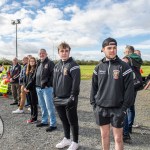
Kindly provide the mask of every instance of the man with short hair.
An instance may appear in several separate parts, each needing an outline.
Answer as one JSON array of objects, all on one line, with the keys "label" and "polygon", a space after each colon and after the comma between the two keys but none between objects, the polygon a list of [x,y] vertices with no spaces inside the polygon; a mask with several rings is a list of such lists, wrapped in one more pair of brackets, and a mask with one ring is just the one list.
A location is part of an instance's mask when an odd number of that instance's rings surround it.
[{"label": "man with short hair", "polygon": [[[58,53],[60,57],[60,61],[55,65],[54,70],[54,77],[53,81],[54,91],[54,100],[55,106],[61,121],[63,125],[64,135],[64,137],[62,141],[56,145],[56,148],[63,148],[67,146],[69,146],[70,147],[66,150],[77,150],[79,146],[78,141],[79,128],[78,121],[77,108],[79,91],[80,81],[80,70],[79,66],[72,57],[69,57],[71,48],[70,47],[68,43],[62,42],[58,47]],[[70,130],[72,131],[73,141],[71,141],[70,136]]]},{"label": "man with short hair", "polygon": [[40,127],[47,126],[48,124],[48,114],[50,118],[50,125],[46,130],[46,132],[50,132],[56,129],[57,128],[56,123],[56,119],[55,110],[53,102],[53,89],[52,85],[53,79],[53,73],[54,63],[50,60],[48,59],[46,50],[44,49],[40,49],[39,54],[40,59],[37,64],[36,75],[36,88],[38,99],[39,106],[41,107],[42,117],[41,123],[40,123],[35,126]]},{"label": "man with short hair", "polygon": [[19,78],[19,83],[21,86],[21,91],[20,98],[21,96],[20,103],[18,109],[17,109],[14,111],[11,112],[14,114],[18,113],[19,114],[24,112],[23,108],[25,103],[26,98],[26,94],[24,90],[25,86],[23,85],[25,85],[26,75],[26,70],[28,61],[28,57],[24,57],[22,60],[23,68],[21,70]]},{"label": "man with short hair", "polygon": [[[142,86],[142,82],[143,83],[140,71],[141,66],[143,62],[141,56],[135,53],[134,47],[130,45],[127,45],[125,48],[126,51],[128,51],[128,55],[127,53],[123,59],[123,61],[125,61],[130,66],[133,71],[134,75],[134,79],[138,78],[140,82],[136,84],[135,82],[134,85],[134,91],[135,89],[134,96],[133,101],[134,101],[133,105],[128,109],[127,114],[125,118],[124,126],[123,135],[124,142],[129,142],[131,138],[130,135],[131,132],[132,134],[132,128],[134,123],[135,113],[135,105],[134,105],[137,93],[139,86],[143,87]],[[138,125],[137,125],[134,127],[138,127]]]},{"label": "man with short hair", "polygon": [[113,132],[115,144],[115,150],[123,150],[123,123],[127,108],[129,108],[132,104],[134,91],[133,82],[133,76],[131,68],[117,56],[117,41],[112,38],[108,38],[103,41],[102,46],[102,52],[104,52],[105,56],[95,68],[94,71],[92,79],[92,86],[91,90],[90,103],[92,104],[96,120],[97,125],[101,126],[100,127],[101,136],[102,144],[102,149],[107,150],[110,148],[110,125],[111,123]]},{"label": "man with short hair", "polygon": [[18,59],[16,58],[14,58],[12,62],[12,66],[10,66],[10,71],[9,69],[10,73],[10,80],[12,93],[14,101],[14,102],[9,105],[19,105],[20,100],[21,86],[19,84],[19,78],[21,69],[21,65],[18,63]]}]

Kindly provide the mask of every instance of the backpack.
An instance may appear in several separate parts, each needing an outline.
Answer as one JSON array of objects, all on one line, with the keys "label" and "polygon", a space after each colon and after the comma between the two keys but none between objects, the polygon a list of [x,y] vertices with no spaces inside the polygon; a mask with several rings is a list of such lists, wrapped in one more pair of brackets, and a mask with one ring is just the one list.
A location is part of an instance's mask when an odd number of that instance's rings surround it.
[{"label": "backpack", "polygon": [[140,72],[140,68],[138,68],[138,67],[134,65],[133,60],[132,59],[134,58],[130,58],[128,55],[127,59],[129,60],[129,64],[133,72],[134,87],[135,91],[138,91],[143,89],[143,80]]}]

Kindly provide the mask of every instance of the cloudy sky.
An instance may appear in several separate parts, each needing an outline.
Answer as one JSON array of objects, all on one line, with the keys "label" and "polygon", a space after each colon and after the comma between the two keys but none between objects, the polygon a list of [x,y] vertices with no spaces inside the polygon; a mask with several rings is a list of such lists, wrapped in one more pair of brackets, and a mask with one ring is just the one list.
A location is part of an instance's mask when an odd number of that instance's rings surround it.
[{"label": "cloudy sky", "polygon": [[108,37],[112,37],[117,39],[118,43],[118,55],[123,58],[123,51],[126,45],[133,45],[137,49],[141,50],[142,54],[142,58],[145,60],[150,60],[150,1],[148,0],[0,0],[0,27],[1,31],[0,36],[0,57],[11,58],[15,57],[16,53],[16,36],[15,32],[16,30],[15,25],[11,25],[11,20],[21,19],[21,24],[18,24],[18,55],[19,59],[26,55],[31,54],[36,57],[38,57],[38,50],[41,48],[45,48],[52,59],[58,59],[57,51],[57,47],[60,42],[65,41],[71,45],[72,49],[71,55],[77,59],[94,60],[98,60],[103,57],[103,53],[100,52],[101,48],[101,44],[104,39]]}]

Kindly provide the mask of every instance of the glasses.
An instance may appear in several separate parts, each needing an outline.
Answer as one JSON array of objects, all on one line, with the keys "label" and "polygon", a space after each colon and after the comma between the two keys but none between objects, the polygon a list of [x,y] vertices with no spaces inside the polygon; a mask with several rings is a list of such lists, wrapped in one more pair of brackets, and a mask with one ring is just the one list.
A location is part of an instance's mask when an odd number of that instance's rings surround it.
[{"label": "glasses", "polygon": [[65,53],[63,52],[67,53],[70,51],[68,50],[59,50],[60,53]]}]

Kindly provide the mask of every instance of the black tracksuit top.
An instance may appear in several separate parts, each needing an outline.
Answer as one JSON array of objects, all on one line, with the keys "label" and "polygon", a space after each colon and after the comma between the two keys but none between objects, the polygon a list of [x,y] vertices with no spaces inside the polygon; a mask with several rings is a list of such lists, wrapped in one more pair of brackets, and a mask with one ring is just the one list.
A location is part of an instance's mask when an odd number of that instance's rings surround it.
[{"label": "black tracksuit top", "polygon": [[[37,66],[35,75],[36,81],[36,86],[38,86],[42,88],[48,87],[52,87],[53,85],[52,86],[53,80],[53,71],[54,65],[53,61],[49,60],[48,57],[42,62],[40,60],[37,62]],[[38,79],[37,75],[37,70],[39,66],[40,68],[40,64],[42,65],[39,71],[40,71],[40,75]]]},{"label": "black tracksuit top", "polygon": [[132,70],[128,64],[124,62],[116,56],[117,57],[113,60],[106,61],[106,58],[103,58],[97,66],[95,67],[92,79],[92,86],[91,90],[90,101],[92,105],[97,105],[101,107],[111,108],[116,107],[114,108],[118,108],[122,107],[125,110],[132,105],[133,105],[134,97],[134,92],[133,75]]},{"label": "black tracksuit top", "polygon": [[54,68],[53,83],[54,93],[54,97],[65,98],[67,98],[71,96],[78,96],[79,94],[80,78],[80,69],[78,64],[70,57],[67,61],[63,61],[61,60],[56,64]]}]

